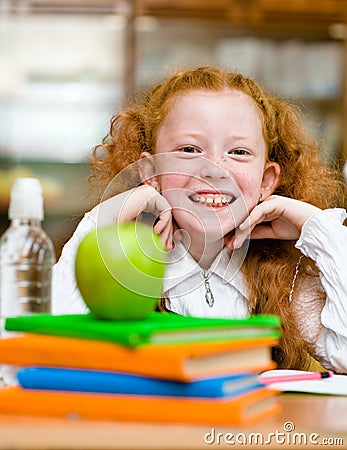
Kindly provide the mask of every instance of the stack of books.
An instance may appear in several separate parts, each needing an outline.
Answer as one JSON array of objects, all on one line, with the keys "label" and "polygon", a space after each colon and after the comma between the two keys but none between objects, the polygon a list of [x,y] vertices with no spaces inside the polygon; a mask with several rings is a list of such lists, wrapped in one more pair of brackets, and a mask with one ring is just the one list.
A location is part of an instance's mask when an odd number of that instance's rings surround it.
[{"label": "stack of books", "polygon": [[258,376],[259,372],[275,368],[271,356],[271,347],[278,344],[280,321],[276,316],[264,315],[254,316],[244,319],[204,319],[152,312],[146,319],[126,321],[107,321],[95,319],[91,314],[73,315],[38,315],[7,318],[6,329],[15,332],[12,336],[0,339],[0,364],[19,366],[17,377],[19,385],[0,389],[0,413],[67,417],[71,415],[87,419],[176,423],[189,423],[213,425],[248,425],[267,418],[279,411],[276,392],[265,387]]}]

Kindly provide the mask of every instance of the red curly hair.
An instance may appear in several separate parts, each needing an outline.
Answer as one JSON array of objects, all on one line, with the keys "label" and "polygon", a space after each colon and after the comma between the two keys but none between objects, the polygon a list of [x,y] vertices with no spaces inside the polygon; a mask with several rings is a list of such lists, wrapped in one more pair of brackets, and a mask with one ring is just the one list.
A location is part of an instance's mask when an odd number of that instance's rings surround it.
[{"label": "red curly hair", "polygon": [[[347,188],[339,171],[328,167],[320,161],[320,146],[304,126],[300,111],[294,106],[264,91],[257,82],[238,73],[231,73],[217,67],[203,67],[180,72],[153,87],[138,100],[112,118],[110,132],[101,145],[95,148],[90,163],[93,170],[91,178],[103,192],[111,180],[124,169],[139,159],[140,155],[143,151],[155,153],[157,132],[168,112],[170,105],[169,100],[179,93],[199,89],[214,91],[229,89],[241,91],[253,99],[259,110],[263,128],[263,132],[267,147],[267,160],[277,162],[281,168],[280,179],[274,194],[290,197],[312,204],[322,209],[334,207],[347,207]],[[307,352],[314,352],[301,337],[292,308],[292,304],[288,301],[296,265],[301,253],[295,248],[295,241],[263,240],[251,240],[245,263],[242,268],[249,290],[249,313],[272,313],[281,316],[283,330],[281,341],[274,355],[279,367],[307,369]],[[302,277],[312,276],[312,267],[318,273],[313,262],[306,258],[302,264],[298,280]],[[123,180],[123,190],[136,185],[136,180],[127,178]]]}]

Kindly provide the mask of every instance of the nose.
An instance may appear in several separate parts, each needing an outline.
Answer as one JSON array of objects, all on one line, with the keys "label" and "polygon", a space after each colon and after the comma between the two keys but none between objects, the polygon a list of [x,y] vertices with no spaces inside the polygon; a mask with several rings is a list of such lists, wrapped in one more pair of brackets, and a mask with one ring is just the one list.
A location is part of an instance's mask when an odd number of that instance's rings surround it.
[{"label": "nose", "polygon": [[202,178],[209,179],[221,179],[226,178],[229,176],[228,175],[221,165],[222,161],[217,161],[207,158],[202,158],[200,164],[201,164],[200,169],[200,174]]}]

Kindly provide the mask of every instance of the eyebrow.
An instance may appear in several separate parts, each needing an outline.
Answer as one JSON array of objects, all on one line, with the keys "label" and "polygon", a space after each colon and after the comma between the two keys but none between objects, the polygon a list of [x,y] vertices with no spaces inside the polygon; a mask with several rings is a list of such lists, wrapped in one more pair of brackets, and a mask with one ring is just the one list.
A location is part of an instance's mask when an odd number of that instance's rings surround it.
[{"label": "eyebrow", "polygon": [[[200,133],[189,132],[185,133],[183,130],[182,135],[180,134],[180,137],[186,137],[199,138],[204,137],[204,134]],[[249,136],[228,136],[228,139],[232,139],[234,141],[238,141],[253,140],[253,138]],[[181,131],[179,132],[181,133]]]}]

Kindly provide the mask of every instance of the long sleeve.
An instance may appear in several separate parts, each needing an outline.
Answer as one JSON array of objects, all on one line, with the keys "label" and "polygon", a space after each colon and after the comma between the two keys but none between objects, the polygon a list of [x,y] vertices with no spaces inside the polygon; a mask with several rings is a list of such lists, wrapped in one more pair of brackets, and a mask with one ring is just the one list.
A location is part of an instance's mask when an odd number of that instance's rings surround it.
[{"label": "long sleeve", "polygon": [[316,353],[324,366],[340,372],[347,373],[347,227],[342,224],[347,215],[345,209],[335,208],[321,211],[305,223],[299,240],[296,245],[304,254],[314,260],[320,272],[320,278],[321,284],[326,294],[326,301],[321,313],[321,320],[323,328],[316,342]]},{"label": "long sleeve", "polygon": [[75,277],[75,257],[79,244],[85,235],[90,231],[95,228],[95,223],[87,212],[77,227],[73,235],[63,248],[61,256],[53,268],[52,289],[52,314],[75,314],[87,312],[88,310],[78,290]]}]

